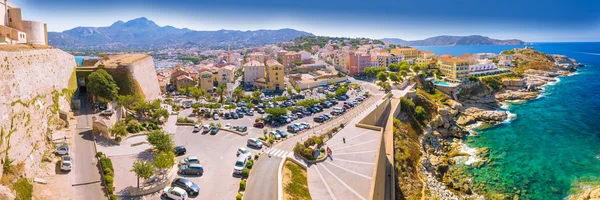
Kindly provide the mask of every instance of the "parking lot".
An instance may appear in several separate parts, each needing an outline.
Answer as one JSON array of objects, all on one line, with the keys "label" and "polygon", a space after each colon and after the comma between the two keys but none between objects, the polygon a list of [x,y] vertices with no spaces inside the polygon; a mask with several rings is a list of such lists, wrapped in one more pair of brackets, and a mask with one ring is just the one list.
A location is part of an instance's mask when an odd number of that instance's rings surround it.
[{"label": "parking lot", "polygon": [[[256,118],[264,118],[267,114],[262,115],[255,112],[254,116],[245,116],[239,119],[223,119],[222,116],[219,120],[205,119],[202,120],[202,124],[219,123],[223,126],[218,133],[214,134],[198,132],[193,132],[193,126],[178,126],[173,138],[176,146],[185,146],[187,150],[186,155],[180,156],[176,159],[183,159],[188,156],[194,156],[198,157],[205,171],[203,175],[199,176],[179,175],[188,179],[197,184],[200,188],[200,193],[195,199],[230,199],[234,198],[238,191],[240,177],[233,174],[233,167],[235,163],[237,149],[244,146],[254,154],[260,152],[266,152],[270,150],[265,146],[261,149],[251,148],[246,146],[246,142],[248,138],[257,138],[263,135],[263,129],[267,129],[267,131],[273,131],[278,129],[287,131],[285,125],[275,128],[267,126],[264,128],[256,128],[252,126]],[[296,123],[305,122],[309,124],[313,127],[319,123],[313,122],[313,117],[323,114],[329,114],[333,109],[333,107],[340,107],[344,103],[340,101],[330,108],[326,108],[321,112],[299,119],[292,121],[291,124]],[[248,135],[241,136],[231,132],[223,130],[226,124],[231,124],[231,126],[248,126]],[[292,152],[280,152],[274,151],[269,153],[278,156],[283,156],[288,155]],[[191,109],[187,109],[179,113],[182,116],[186,116],[191,117]],[[355,98],[352,92],[348,92],[351,100]],[[293,137],[288,131],[288,137]],[[258,174],[252,174],[255,176],[261,176]],[[309,129],[303,131],[312,131]]]}]

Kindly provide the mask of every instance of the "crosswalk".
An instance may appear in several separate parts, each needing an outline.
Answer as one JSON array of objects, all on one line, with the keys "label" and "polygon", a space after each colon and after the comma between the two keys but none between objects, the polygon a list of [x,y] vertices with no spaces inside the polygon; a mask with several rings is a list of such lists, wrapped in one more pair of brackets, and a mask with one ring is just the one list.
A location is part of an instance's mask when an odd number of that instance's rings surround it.
[{"label": "crosswalk", "polygon": [[293,156],[293,152],[288,152],[283,150],[272,148],[265,153],[268,155],[283,158],[290,156]]}]

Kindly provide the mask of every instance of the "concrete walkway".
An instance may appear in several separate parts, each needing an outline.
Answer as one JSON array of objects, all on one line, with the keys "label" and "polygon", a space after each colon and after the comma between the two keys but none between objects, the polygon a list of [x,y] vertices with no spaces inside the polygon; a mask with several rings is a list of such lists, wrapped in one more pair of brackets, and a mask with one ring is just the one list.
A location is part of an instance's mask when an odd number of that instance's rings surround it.
[{"label": "concrete walkway", "polygon": [[376,107],[377,102],[365,112],[354,119],[343,130],[328,141],[325,145],[330,147],[332,151],[332,155],[326,161],[308,166],[308,183],[310,194],[313,199],[338,199],[342,200],[351,199],[368,199],[372,180],[378,146],[380,142],[379,132],[367,129],[359,128],[354,126]]}]

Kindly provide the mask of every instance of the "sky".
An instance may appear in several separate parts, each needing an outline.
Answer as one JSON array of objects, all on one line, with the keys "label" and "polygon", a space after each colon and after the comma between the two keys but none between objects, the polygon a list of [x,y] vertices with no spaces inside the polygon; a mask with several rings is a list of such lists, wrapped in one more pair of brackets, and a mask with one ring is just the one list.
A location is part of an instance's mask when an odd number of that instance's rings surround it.
[{"label": "sky", "polygon": [[109,26],[117,20],[125,21],[144,16],[162,26],[169,25],[180,28],[189,28],[195,30],[249,30],[291,28],[325,36],[384,38],[399,38],[407,40],[416,40],[441,35],[482,35],[498,39],[519,39],[529,42],[549,42],[600,41],[600,0],[505,0],[499,1],[475,0],[290,0],[119,0],[11,0],[22,9],[23,18],[27,20],[42,21],[47,23],[49,31],[63,31],[79,26]]}]

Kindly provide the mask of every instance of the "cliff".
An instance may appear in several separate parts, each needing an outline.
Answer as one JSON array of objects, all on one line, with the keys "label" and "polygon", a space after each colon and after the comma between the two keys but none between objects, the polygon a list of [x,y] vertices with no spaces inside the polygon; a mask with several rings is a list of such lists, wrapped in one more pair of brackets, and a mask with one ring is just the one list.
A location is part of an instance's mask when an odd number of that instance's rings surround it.
[{"label": "cliff", "polygon": [[49,158],[54,148],[50,140],[53,132],[66,126],[65,121],[60,119],[66,119],[70,110],[70,100],[77,87],[77,81],[75,71],[76,64],[73,56],[59,49],[45,48],[37,49],[30,46],[10,46],[0,48],[0,108],[0,158],[4,167],[0,169],[0,173],[3,177],[0,186],[15,182],[11,180],[10,175],[31,178],[48,173],[43,170],[51,168],[53,174],[54,166],[42,162],[44,157]]}]

